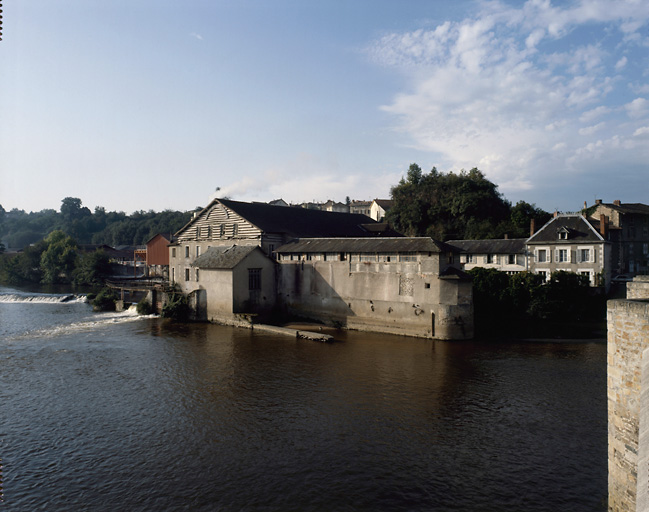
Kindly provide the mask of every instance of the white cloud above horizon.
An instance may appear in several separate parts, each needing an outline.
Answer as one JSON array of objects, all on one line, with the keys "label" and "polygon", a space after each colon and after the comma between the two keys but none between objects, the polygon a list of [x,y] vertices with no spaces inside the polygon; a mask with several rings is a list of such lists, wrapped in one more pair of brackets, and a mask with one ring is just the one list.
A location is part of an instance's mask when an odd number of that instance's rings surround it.
[{"label": "white cloud above horizon", "polygon": [[398,93],[381,108],[398,120],[395,129],[408,136],[413,147],[438,155],[441,169],[452,170],[477,166],[506,193],[515,193],[535,188],[547,180],[568,180],[577,175],[603,172],[603,166],[617,162],[629,165],[646,166],[649,149],[633,139],[649,121],[649,102],[642,95],[647,93],[646,50],[649,45],[646,29],[649,19],[649,4],[636,1],[582,1],[563,7],[552,6],[549,1],[531,0],[519,8],[500,2],[485,2],[472,17],[452,22],[446,21],[432,28],[385,35],[368,46],[367,53],[373,61],[404,76],[407,81],[407,90]]}]

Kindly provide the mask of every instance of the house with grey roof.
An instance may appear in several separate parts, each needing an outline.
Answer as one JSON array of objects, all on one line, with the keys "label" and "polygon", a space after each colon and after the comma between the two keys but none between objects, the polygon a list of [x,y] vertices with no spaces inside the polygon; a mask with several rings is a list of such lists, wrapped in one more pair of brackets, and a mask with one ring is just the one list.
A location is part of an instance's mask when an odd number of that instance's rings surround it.
[{"label": "house with grey roof", "polygon": [[451,240],[446,242],[459,250],[462,269],[466,271],[476,267],[491,268],[510,274],[514,274],[528,270],[528,263],[526,243],[527,238],[506,239],[462,240]]},{"label": "house with grey roof", "polygon": [[[200,319],[230,324],[237,315],[260,314],[268,314],[276,303],[275,276],[275,263],[256,245],[229,245],[211,247],[191,262],[184,270],[185,274],[181,282],[186,290],[191,290],[194,309]],[[197,288],[189,283],[200,283]]]},{"label": "house with grey roof", "polygon": [[278,290],[283,306],[290,314],[352,329],[400,334],[438,339],[465,339],[473,337],[473,313],[472,284],[469,276],[460,270],[457,260],[457,249],[447,244],[425,237],[349,238],[302,238],[294,240],[277,248],[278,270]]},{"label": "house with grey roof", "polygon": [[611,275],[611,243],[596,229],[595,225],[580,214],[555,214],[555,216],[529,238],[526,243],[529,256],[528,263],[529,270],[549,278],[552,272],[563,271],[573,272],[588,277],[591,286],[609,285]]},{"label": "house with grey roof", "polygon": [[383,221],[387,212],[393,207],[394,201],[387,199],[376,199],[372,201],[370,208],[370,217],[375,220],[379,222]]}]

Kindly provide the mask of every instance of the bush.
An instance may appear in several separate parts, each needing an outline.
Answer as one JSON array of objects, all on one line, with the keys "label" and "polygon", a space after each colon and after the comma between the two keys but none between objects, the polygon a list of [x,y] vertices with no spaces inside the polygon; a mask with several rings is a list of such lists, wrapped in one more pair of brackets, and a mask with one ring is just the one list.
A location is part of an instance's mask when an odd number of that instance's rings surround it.
[{"label": "bush", "polygon": [[187,296],[177,291],[173,291],[169,296],[167,302],[163,305],[161,317],[166,318],[170,318],[181,321],[186,321],[189,317],[190,310]]},{"label": "bush", "polygon": [[113,289],[107,288],[103,288],[92,301],[92,305],[96,311],[115,311],[115,302],[119,299]]},{"label": "bush", "polygon": [[154,312],[153,308],[150,302],[145,298],[144,298],[137,303],[136,309],[138,314],[141,315],[150,315],[154,313]]}]

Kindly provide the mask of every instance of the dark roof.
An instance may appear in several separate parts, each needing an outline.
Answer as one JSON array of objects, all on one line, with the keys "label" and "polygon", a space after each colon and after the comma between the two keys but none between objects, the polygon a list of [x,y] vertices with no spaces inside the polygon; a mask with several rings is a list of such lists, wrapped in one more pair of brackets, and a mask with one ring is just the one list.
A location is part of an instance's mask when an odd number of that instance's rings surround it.
[{"label": "dark roof", "polygon": [[374,202],[375,202],[385,210],[387,211],[389,209],[394,205],[394,200],[388,199],[375,199]]},{"label": "dark roof", "polygon": [[442,242],[437,241],[431,238],[422,237],[370,238],[303,238],[287,243],[276,249],[276,253],[323,253],[327,252],[380,253],[415,252],[432,252],[453,251],[454,249]]},{"label": "dark roof", "polygon": [[159,236],[170,242],[174,241],[174,237],[173,234],[169,233],[157,233],[148,239],[145,243],[147,245],[157,237]]},{"label": "dark roof", "polygon": [[264,204],[250,203],[219,199],[222,204],[262,230],[267,233],[283,233],[295,238],[306,237],[355,237],[378,236],[367,227],[376,223],[364,215],[358,214],[283,207]]},{"label": "dark roof", "polygon": [[513,239],[495,239],[473,240],[451,240],[447,241],[448,244],[458,248],[462,253],[475,254],[521,254],[525,252],[526,238],[517,238]]},{"label": "dark roof", "polygon": [[[584,242],[603,241],[603,239],[592,224],[581,215],[575,214],[560,214],[549,221],[538,231],[527,240],[528,244],[541,243],[548,243],[567,244]],[[558,234],[561,231],[568,231],[568,238],[565,240],[559,239]]]},{"label": "dark roof", "polygon": [[621,203],[617,205],[613,203],[601,203],[602,206],[605,206],[618,211],[624,214],[638,214],[649,215],[649,206],[641,203]]},{"label": "dark roof", "polygon": [[233,245],[229,246],[212,247],[192,262],[191,266],[197,267],[201,269],[231,269],[235,267],[255,250],[260,250],[256,245]]},{"label": "dark roof", "polygon": [[441,279],[450,280],[472,280],[471,275],[463,271],[451,266],[449,266],[440,273],[439,276]]}]

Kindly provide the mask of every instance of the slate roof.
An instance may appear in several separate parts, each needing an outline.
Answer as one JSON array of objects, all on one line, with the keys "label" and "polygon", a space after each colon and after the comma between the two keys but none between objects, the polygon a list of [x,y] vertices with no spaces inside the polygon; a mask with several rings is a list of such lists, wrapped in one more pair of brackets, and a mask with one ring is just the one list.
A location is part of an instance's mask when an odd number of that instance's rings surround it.
[{"label": "slate roof", "polygon": [[429,252],[438,253],[443,251],[448,252],[457,250],[446,244],[426,237],[366,238],[303,238],[287,243],[276,249],[276,253],[333,253],[337,252],[358,253],[387,253],[410,252]]},{"label": "slate roof", "polygon": [[385,210],[389,210],[394,204],[394,200],[388,199],[375,199],[374,202],[375,202]]},{"label": "slate roof", "polygon": [[[534,244],[541,243],[548,244],[569,244],[589,242],[600,242],[604,240],[592,224],[581,215],[571,214],[560,214],[549,221],[538,231],[528,239],[527,244]],[[558,238],[558,233],[561,230],[567,230],[568,234],[568,238],[564,240]]]},{"label": "slate roof", "polygon": [[602,203],[601,206],[605,206],[612,209],[616,210],[624,214],[638,214],[649,215],[649,206],[641,203],[622,203],[619,205],[612,203]]},{"label": "slate roof", "polygon": [[259,250],[258,246],[252,245],[245,246],[239,245],[234,245],[230,246],[212,247],[192,262],[191,266],[197,267],[201,269],[233,269],[250,254],[255,250]]},{"label": "slate roof", "polygon": [[[365,215],[339,212],[331,212],[299,208],[289,208],[263,204],[241,202],[223,199],[217,200],[266,233],[283,233],[295,238],[314,237],[355,237],[378,236],[372,229],[377,224]],[[392,231],[392,236],[401,236],[397,233]],[[384,230],[381,234],[386,235]]]},{"label": "slate roof", "polygon": [[473,240],[451,240],[447,241],[448,244],[458,248],[461,253],[474,254],[524,254],[527,238],[515,238],[513,239],[495,239]]}]

